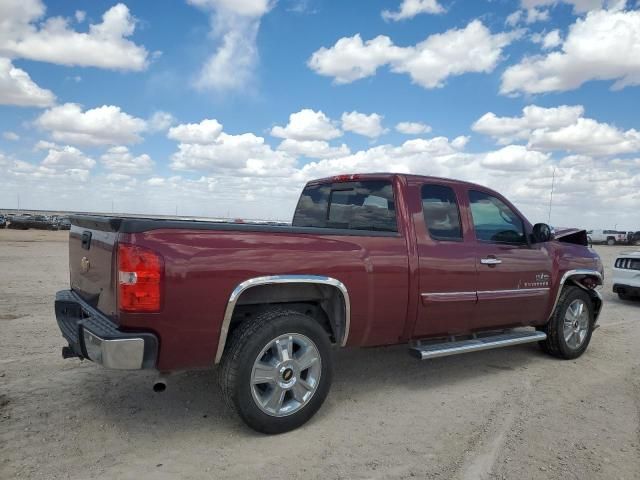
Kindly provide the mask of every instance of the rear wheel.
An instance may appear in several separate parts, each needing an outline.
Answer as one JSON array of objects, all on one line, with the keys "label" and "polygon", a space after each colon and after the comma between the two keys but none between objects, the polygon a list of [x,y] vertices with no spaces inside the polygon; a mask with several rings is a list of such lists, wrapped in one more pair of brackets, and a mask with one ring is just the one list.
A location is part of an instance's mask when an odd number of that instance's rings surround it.
[{"label": "rear wheel", "polygon": [[630,300],[631,298],[631,296],[627,294],[620,292],[618,292],[618,295],[619,299],[624,300]]},{"label": "rear wheel", "polygon": [[240,416],[247,425],[257,431],[270,434],[281,433],[297,428],[310,419],[322,405],[328,393],[332,378],[331,346],[327,332],[313,319],[297,312],[277,309],[263,312],[253,320],[239,326],[233,333],[228,349],[223,356],[220,374],[220,384],[226,401]]},{"label": "rear wheel", "polygon": [[594,319],[593,304],[587,292],[578,287],[569,286],[563,289],[556,307],[548,323],[539,329],[547,333],[547,339],[539,343],[544,351],[559,358],[568,359],[578,358],[587,348],[593,332]]},{"label": "rear wheel", "polygon": [[615,239],[611,237],[610,236],[607,240],[607,245],[611,246],[615,245]]}]

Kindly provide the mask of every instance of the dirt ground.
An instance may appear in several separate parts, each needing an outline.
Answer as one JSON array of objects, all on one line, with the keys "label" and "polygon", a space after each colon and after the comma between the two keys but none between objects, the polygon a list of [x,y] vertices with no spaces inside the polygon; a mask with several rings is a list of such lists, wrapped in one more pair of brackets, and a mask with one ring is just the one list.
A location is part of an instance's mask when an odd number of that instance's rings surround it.
[{"label": "dirt ground", "polygon": [[609,271],[602,293],[606,301],[598,329],[586,354],[574,361],[560,361],[542,354],[534,344],[420,362],[410,357],[404,347],[336,351],[335,381],[326,403],[312,421],[297,431],[274,437],[255,434],[224,406],[212,372],[194,372],[171,376],[166,393],[152,393],[153,373],[108,371],[87,362],[61,359],[60,350],[64,343],[53,316],[54,292],[68,286],[67,232],[0,231],[0,478],[142,479],[259,478],[357,479],[361,478],[510,479],[640,479],[640,302],[623,302],[611,293],[610,268],[615,254],[626,247],[596,247]]}]

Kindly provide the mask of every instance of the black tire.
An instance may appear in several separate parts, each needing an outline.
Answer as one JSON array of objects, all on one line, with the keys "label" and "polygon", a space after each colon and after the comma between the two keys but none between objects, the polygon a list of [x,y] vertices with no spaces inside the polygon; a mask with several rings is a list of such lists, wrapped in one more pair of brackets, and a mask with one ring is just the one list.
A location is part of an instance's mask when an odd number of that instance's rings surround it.
[{"label": "black tire", "polygon": [[[539,329],[547,334],[547,339],[538,343],[544,352],[556,357],[564,359],[573,359],[582,355],[588,346],[593,332],[594,322],[594,312],[593,303],[588,293],[579,287],[569,286],[563,289],[555,309],[548,323]],[[588,325],[586,335],[581,344],[576,348],[572,348],[565,339],[564,332],[564,327],[565,315],[569,306],[576,300],[582,300],[586,306],[588,315]]]},{"label": "black tire", "polygon": [[[259,314],[254,318],[240,325],[234,330],[222,359],[219,375],[219,382],[227,405],[238,413],[242,420],[251,428],[261,433],[272,434],[282,433],[295,429],[307,422],[321,407],[330,389],[333,369],[331,346],[328,334],[318,322],[311,318],[298,312],[281,309],[270,309]],[[267,345],[278,337],[287,334],[297,334],[304,335],[314,343],[320,355],[321,369],[317,386],[312,396],[302,408],[286,416],[273,416],[266,413],[258,406],[252,394],[251,377],[253,366],[258,356]]]},{"label": "black tire", "polygon": [[620,300],[631,300],[631,296],[621,292],[618,292],[618,296]]},{"label": "black tire", "polygon": [[607,245],[612,246],[616,244],[616,242],[614,238],[611,237],[606,239],[608,240],[606,241]]}]

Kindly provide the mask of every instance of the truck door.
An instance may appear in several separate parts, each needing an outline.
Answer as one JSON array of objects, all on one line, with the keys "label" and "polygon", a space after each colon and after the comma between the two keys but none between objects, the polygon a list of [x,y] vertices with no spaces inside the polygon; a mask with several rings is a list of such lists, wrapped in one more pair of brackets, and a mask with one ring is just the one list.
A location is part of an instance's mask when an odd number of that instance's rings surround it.
[{"label": "truck door", "polygon": [[475,237],[475,251],[478,285],[477,291],[478,301],[472,324],[474,330],[495,327],[522,325],[528,325],[541,322],[549,302],[552,266],[552,260],[544,243],[531,245],[527,237],[524,220],[513,208],[495,194],[479,189],[468,189],[469,211]]},{"label": "truck door", "polygon": [[468,330],[476,302],[476,269],[472,235],[468,224],[460,213],[459,195],[464,194],[463,190],[459,191],[455,183],[432,181],[434,183],[421,181],[413,186],[413,199],[420,198],[414,208],[413,222],[415,230],[418,261],[419,291],[420,296],[416,320],[412,334],[413,338],[442,335],[452,335],[462,333]]}]

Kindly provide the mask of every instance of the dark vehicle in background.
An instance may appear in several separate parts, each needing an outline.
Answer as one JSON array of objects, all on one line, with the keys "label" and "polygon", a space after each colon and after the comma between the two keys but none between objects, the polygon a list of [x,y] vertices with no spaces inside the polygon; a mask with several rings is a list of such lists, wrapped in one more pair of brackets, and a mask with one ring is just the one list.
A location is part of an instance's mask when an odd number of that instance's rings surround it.
[{"label": "dark vehicle in background", "polygon": [[[596,287],[602,284],[603,268],[599,256],[587,246],[586,231],[570,228],[553,233],[547,224],[532,225],[503,195],[482,186],[448,179],[400,174],[340,175],[307,183],[301,195],[291,226],[227,223],[187,220],[73,215],[69,243],[70,288],[56,293],[55,310],[58,325],[68,345],[63,348],[63,358],[82,357],[112,369],[156,369],[162,373],[219,366],[219,378],[224,398],[249,426],[264,433],[279,433],[301,426],[315,414],[327,396],[332,378],[332,348],[407,344],[409,352],[420,360],[537,341],[552,356],[574,360],[586,351],[603,304]],[[159,378],[153,389],[164,390],[164,377]],[[362,372],[375,382],[375,372]]]},{"label": "dark vehicle in background", "polygon": [[57,224],[50,217],[42,215],[35,215],[33,216],[25,214],[13,217],[8,228],[22,230],[32,229],[49,230],[57,230]]},{"label": "dark vehicle in background", "polygon": [[0,228],[4,228],[6,227],[8,222],[7,218],[3,215],[0,215]]},{"label": "dark vehicle in background", "polygon": [[67,217],[59,217],[57,223],[58,229],[61,230],[70,230],[71,228],[71,222],[69,218]]}]

